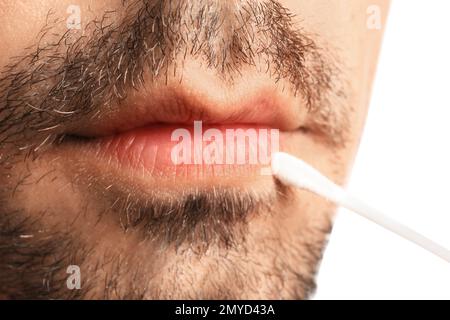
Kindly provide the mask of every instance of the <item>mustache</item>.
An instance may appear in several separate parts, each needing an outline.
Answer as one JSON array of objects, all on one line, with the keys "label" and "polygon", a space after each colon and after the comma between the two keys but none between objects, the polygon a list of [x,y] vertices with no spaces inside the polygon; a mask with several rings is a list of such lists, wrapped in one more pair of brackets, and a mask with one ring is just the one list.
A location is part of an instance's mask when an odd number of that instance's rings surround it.
[{"label": "mustache", "polygon": [[306,108],[317,115],[318,130],[329,130],[337,140],[346,126],[341,113],[330,106],[330,97],[344,96],[340,81],[336,81],[340,70],[325,49],[320,48],[305,32],[294,27],[292,14],[276,1],[243,1],[232,7],[229,3],[214,1],[199,1],[195,2],[152,0],[123,1],[123,10],[107,11],[100,20],[90,21],[81,37],[76,31],[69,30],[55,40],[49,39],[56,21],[49,13],[46,24],[38,36],[39,42],[26,54],[13,60],[4,68],[0,78],[0,146],[13,146],[33,153],[45,146],[61,139],[67,127],[88,117],[96,117],[106,113],[112,106],[120,104],[131,90],[138,90],[144,86],[144,78],[165,80],[171,73],[176,74],[187,57],[200,58],[225,81],[232,82],[244,67],[255,67],[263,65],[275,81],[286,80],[294,93],[304,97]]}]

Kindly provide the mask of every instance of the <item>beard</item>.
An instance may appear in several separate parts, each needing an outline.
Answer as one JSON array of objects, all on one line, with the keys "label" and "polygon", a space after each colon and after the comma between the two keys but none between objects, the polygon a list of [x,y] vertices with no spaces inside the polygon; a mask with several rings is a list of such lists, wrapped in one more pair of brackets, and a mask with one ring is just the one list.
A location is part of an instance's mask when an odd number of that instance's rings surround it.
[{"label": "beard", "polygon": [[[143,200],[138,195],[110,188],[105,191],[104,185],[94,176],[85,175],[69,180],[69,175],[59,169],[48,171],[43,170],[39,159],[25,161],[11,170],[2,171],[11,178],[9,187],[4,186],[1,195],[0,228],[0,285],[2,297],[10,299],[254,299],[305,299],[315,290],[315,274],[332,224],[323,216],[308,211],[308,207],[300,204],[294,191],[276,183],[275,192],[228,187],[226,188],[185,190],[181,193],[153,192]],[[80,289],[69,289],[70,271],[71,266],[79,267],[81,279]],[[305,218],[292,223],[292,214]],[[298,207],[307,212],[295,212]],[[45,197],[46,202],[35,200]]]}]

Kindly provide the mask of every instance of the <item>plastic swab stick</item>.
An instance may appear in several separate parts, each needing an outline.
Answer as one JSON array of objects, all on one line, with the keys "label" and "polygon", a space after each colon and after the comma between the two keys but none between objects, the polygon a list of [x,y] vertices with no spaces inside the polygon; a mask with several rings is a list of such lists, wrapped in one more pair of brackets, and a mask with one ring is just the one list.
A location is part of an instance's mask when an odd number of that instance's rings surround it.
[{"label": "plastic swab stick", "polygon": [[368,205],[359,199],[351,195],[341,187],[334,183],[311,166],[303,161],[289,154],[280,152],[272,154],[272,172],[282,183],[304,189],[308,190],[358,214],[402,237],[416,244],[440,257],[450,263],[450,251],[442,246],[434,242],[421,234],[398,222]]}]

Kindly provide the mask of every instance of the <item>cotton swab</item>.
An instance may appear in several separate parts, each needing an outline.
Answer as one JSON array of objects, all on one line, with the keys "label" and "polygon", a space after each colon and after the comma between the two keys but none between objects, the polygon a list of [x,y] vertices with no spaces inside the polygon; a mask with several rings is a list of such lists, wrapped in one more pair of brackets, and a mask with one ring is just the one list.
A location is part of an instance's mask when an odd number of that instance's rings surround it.
[{"label": "cotton swab", "polygon": [[280,152],[272,154],[272,172],[282,183],[304,189],[308,190],[358,214],[402,237],[416,244],[440,257],[450,263],[450,251],[442,246],[434,242],[421,234],[398,222],[368,205],[359,199],[350,194],[341,187],[337,185],[323,175],[311,166],[303,161],[289,154]]}]

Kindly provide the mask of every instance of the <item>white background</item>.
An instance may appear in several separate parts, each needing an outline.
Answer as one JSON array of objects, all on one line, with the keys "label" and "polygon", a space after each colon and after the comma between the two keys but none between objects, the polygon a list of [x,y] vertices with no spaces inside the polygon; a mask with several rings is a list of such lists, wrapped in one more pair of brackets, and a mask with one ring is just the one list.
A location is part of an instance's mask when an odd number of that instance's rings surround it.
[{"label": "white background", "polygon": [[[349,186],[350,190],[377,207],[436,241],[450,248],[450,42],[450,0],[394,0],[391,7],[366,129]],[[420,248],[345,210],[340,210],[318,277],[318,289],[314,299],[450,299],[450,265]]]}]

